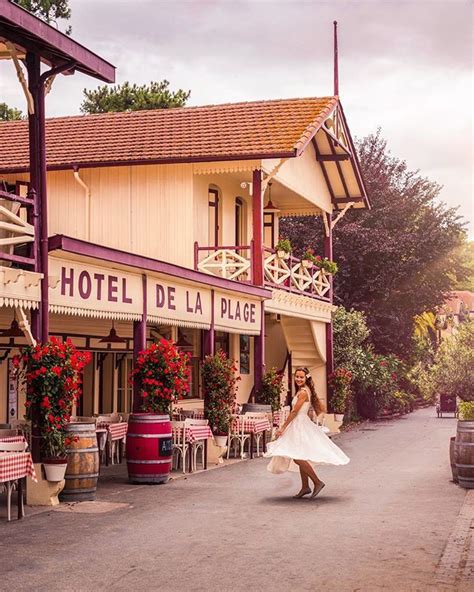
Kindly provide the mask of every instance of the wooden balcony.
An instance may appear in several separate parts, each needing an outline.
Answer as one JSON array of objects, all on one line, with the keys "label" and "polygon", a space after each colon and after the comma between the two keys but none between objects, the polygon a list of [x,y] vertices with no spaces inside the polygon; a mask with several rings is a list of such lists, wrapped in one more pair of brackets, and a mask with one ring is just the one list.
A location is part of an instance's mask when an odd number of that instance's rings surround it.
[{"label": "wooden balcony", "polygon": [[[307,263],[291,255],[287,259],[278,257],[274,249],[264,247],[264,281],[265,287],[284,290],[288,292],[326,301],[330,301],[331,275],[315,266],[307,267]],[[245,246],[200,246],[195,242],[195,269],[216,276],[241,282],[252,283],[252,262],[253,245]]]}]

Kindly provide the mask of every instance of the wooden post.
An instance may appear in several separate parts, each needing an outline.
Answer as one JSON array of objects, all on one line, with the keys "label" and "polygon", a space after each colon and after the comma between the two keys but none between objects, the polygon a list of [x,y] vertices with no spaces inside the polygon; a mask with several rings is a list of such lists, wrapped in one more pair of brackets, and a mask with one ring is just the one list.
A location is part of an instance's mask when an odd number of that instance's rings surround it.
[{"label": "wooden post", "polygon": [[264,279],[263,268],[263,208],[262,181],[261,170],[253,170],[252,200],[252,218],[253,240],[252,275],[254,285],[263,286]]},{"label": "wooden post", "polygon": [[214,290],[211,290],[211,326],[209,330],[203,331],[203,357],[209,355],[213,355],[215,352],[215,339],[214,316]]},{"label": "wooden post", "polygon": [[[143,302],[143,310],[142,319],[139,321],[134,321],[133,326],[133,363],[135,365],[140,352],[146,349],[146,343],[147,331],[146,327],[147,323],[147,285],[146,276],[144,273],[142,276]],[[137,380],[134,380],[133,387],[133,412],[136,413],[140,412],[141,404],[141,393],[140,395],[141,386]]]},{"label": "wooden post", "polygon": [[[326,324],[326,369],[327,377],[334,372],[333,345],[333,330],[332,321]],[[328,232],[324,239],[324,257],[326,257],[330,260],[333,260],[333,250],[331,220],[332,216],[326,213],[322,214],[326,216]],[[330,303],[333,304],[333,279],[331,275],[330,282],[330,289],[329,293]],[[328,406],[330,409],[331,397],[332,394],[328,385]]]},{"label": "wooden post", "polygon": [[254,337],[254,390],[253,399],[255,400],[256,395],[261,391],[263,375],[265,371],[265,324],[264,303],[262,300],[261,305],[261,321],[260,334]]}]

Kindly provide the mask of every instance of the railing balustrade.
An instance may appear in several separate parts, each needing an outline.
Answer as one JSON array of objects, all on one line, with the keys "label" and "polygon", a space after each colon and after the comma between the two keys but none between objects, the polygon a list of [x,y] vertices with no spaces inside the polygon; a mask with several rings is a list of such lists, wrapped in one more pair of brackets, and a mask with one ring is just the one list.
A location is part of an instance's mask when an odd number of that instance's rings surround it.
[{"label": "railing balustrade", "polygon": [[[309,267],[302,260],[290,255],[286,258],[279,257],[274,249],[264,247],[264,280],[265,286],[281,289],[289,292],[323,300],[329,301],[331,285],[330,281],[331,275],[315,266]],[[202,247],[195,243],[195,269],[207,273],[228,279],[251,283],[253,245],[245,246],[208,246]]]}]

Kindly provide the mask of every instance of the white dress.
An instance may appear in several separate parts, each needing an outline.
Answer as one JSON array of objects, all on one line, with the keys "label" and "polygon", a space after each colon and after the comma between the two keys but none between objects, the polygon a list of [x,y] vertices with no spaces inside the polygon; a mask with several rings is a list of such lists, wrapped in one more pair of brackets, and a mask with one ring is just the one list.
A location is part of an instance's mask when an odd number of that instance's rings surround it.
[{"label": "white dress", "polygon": [[[291,459],[306,460],[314,465],[323,464],[342,465],[347,464],[350,460],[345,453],[328,438],[320,426],[315,424],[308,415],[308,411],[311,404],[309,399],[310,395],[305,387],[301,391],[306,392],[308,400],[303,403],[296,416],[289,424],[282,436],[267,445],[267,451],[264,456],[272,458],[266,469],[273,473],[281,473],[288,471],[299,472],[299,467]],[[295,396],[292,401],[292,408],[296,404],[298,396]]]}]

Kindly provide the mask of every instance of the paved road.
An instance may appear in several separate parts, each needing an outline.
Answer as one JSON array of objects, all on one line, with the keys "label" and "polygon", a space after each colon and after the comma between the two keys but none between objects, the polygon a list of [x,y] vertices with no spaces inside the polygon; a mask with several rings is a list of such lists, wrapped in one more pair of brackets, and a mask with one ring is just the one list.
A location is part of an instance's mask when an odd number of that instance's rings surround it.
[{"label": "paved road", "polygon": [[327,486],[317,500],[294,500],[291,496],[299,488],[296,474],[272,475],[265,470],[266,459],[258,459],[177,480],[165,486],[121,486],[118,490],[102,489],[101,501],[128,504],[108,512],[98,512],[110,508],[102,502],[90,508],[98,513],[49,512],[30,517],[21,523],[0,524],[0,590],[12,592],[23,590],[48,591],[132,590],[191,591],[353,591],[392,590],[403,591],[455,589],[434,583],[434,573],[464,501],[465,491],[451,483],[448,456],[449,436],[455,433],[455,419],[436,419],[432,408],[418,411],[397,421],[372,424],[339,437],[338,443],[352,459],[346,467],[322,467],[320,473]]}]

